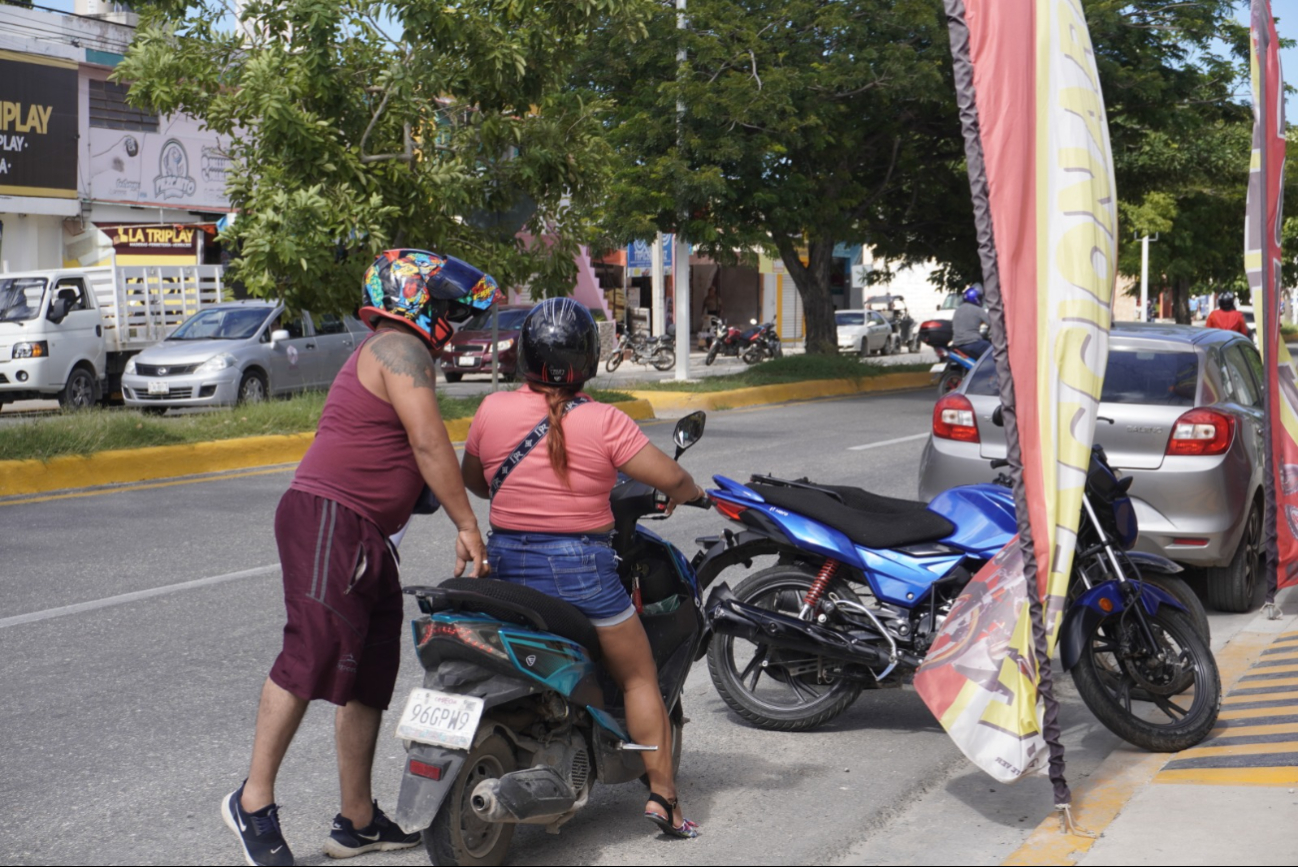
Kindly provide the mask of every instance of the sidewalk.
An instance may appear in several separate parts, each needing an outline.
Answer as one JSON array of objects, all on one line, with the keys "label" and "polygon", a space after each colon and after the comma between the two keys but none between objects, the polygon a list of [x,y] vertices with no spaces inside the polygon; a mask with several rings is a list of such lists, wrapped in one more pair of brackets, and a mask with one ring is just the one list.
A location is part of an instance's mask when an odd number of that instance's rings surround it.
[{"label": "sidewalk", "polygon": [[1086,783],[1074,788],[1074,813],[1078,826],[1103,835],[1095,841],[1061,834],[1057,817],[1046,819],[1004,864],[1127,865],[1298,865],[1298,672],[1298,590],[1280,592],[1282,619],[1269,621],[1261,611],[1215,653],[1222,673],[1223,701],[1217,728],[1198,746],[1175,755],[1153,755],[1123,748],[1114,751]]}]

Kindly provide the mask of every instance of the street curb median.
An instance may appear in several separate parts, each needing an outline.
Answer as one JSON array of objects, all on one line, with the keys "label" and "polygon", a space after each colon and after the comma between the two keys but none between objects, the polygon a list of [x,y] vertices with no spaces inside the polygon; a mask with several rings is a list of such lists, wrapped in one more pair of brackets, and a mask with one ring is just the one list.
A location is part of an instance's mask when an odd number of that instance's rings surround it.
[{"label": "street curb median", "polygon": [[728,409],[812,399],[927,387],[932,384],[932,375],[928,370],[917,372],[887,374],[855,380],[816,380],[711,392],[630,391],[634,397],[650,402],[657,413],[684,411]]},{"label": "street curb median", "polygon": [[[61,456],[46,461],[36,460],[0,461],[0,497],[4,497],[189,476],[299,462],[315,437],[314,431],[298,434],[249,437],[176,445],[105,451],[86,456]],[[635,420],[653,419],[653,407],[644,399],[616,403]],[[464,442],[472,419],[464,418],[443,421],[452,442]]]}]

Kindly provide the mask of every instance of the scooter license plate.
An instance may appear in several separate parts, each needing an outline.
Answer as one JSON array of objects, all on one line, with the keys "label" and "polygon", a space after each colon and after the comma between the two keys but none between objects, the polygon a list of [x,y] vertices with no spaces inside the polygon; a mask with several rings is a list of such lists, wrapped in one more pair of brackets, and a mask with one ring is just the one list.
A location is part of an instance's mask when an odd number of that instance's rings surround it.
[{"label": "scooter license plate", "polygon": [[483,700],[474,696],[454,695],[432,690],[417,688],[412,691],[399,720],[395,734],[397,738],[456,749],[468,749],[472,744],[484,707]]},{"label": "scooter license plate", "polygon": [[151,395],[167,395],[169,392],[169,384],[163,381],[150,381],[148,384],[148,393]]}]

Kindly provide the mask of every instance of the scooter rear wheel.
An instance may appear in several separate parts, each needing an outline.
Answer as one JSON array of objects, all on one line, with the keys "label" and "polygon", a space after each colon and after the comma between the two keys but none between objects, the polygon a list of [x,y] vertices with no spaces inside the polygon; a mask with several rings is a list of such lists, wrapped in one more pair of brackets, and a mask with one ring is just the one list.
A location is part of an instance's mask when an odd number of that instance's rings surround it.
[{"label": "scooter rear wheel", "polygon": [[431,863],[437,865],[458,865],[462,867],[492,867],[503,864],[514,833],[514,824],[490,823],[479,819],[472,809],[471,800],[474,788],[483,781],[515,770],[515,757],[509,744],[500,734],[493,734],[471,750],[432,823],[423,833],[424,844]]},{"label": "scooter rear wheel", "polygon": [[962,370],[949,370],[943,373],[937,384],[938,397],[943,397],[959,388],[966,373]]},{"label": "scooter rear wheel", "polygon": [[[723,700],[742,718],[759,727],[772,730],[799,731],[813,728],[838,716],[854,702],[862,690],[861,682],[843,677],[840,663],[820,657],[802,657],[794,652],[775,650],[730,635],[713,635],[707,656],[711,678]],[[808,567],[788,563],[760,571],[741,582],[733,592],[740,601],[797,617],[804,597],[817,575]],[[826,595],[859,603],[859,599],[841,579],[833,581]]]}]

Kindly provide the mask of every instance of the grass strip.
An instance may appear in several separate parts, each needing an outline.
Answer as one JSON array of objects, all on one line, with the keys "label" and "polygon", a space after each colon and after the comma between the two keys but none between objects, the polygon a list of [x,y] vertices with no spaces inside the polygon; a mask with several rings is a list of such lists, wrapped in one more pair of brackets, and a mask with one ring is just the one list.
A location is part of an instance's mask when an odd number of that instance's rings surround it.
[{"label": "grass strip", "polygon": [[638,391],[710,392],[814,380],[847,380],[858,381],[887,374],[928,371],[933,363],[900,364],[887,366],[865,362],[848,356],[791,355],[757,364],[737,374],[704,377],[696,381],[649,381],[623,384],[626,389]]},{"label": "grass strip", "polygon": [[[292,434],[315,431],[325,400],[325,392],[310,392],[290,398],[190,414],[163,417],[143,414],[136,410],[121,408],[97,408],[75,413],[19,419],[0,427],[0,460],[47,459],[68,455],[89,455],[100,451],[192,443],[255,436]],[[471,418],[486,395],[448,397],[438,394],[439,406],[444,419]],[[616,391],[591,389],[587,392],[598,401],[614,402],[632,399],[631,395]]]}]

